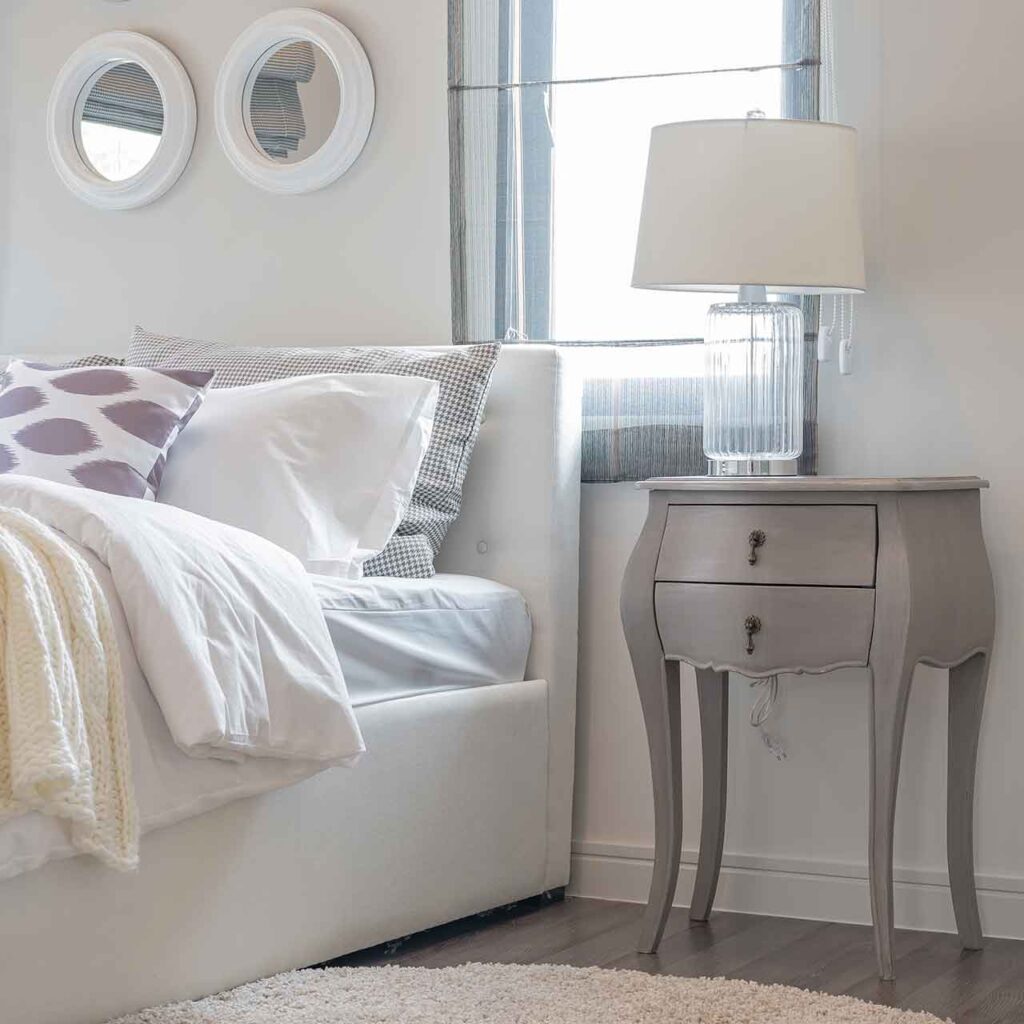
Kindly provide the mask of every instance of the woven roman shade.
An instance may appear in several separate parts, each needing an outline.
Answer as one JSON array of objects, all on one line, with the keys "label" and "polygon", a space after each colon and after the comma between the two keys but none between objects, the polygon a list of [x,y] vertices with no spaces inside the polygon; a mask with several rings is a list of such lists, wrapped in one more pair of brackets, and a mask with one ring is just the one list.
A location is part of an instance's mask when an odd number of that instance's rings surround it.
[{"label": "woven roman shade", "polygon": [[86,99],[82,112],[84,121],[137,131],[160,136],[163,130],[163,104],[158,87],[146,70],[136,63],[126,62],[117,65],[107,71],[95,82]]},{"label": "woven roman shade", "polygon": [[316,66],[315,48],[309,41],[300,40],[279,48],[260,69],[252,88],[250,115],[254,133],[261,148],[272,157],[285,158],[297,150],[306,136],[306,124],[298,88],[299,83],[308,83],[312,79]]}]

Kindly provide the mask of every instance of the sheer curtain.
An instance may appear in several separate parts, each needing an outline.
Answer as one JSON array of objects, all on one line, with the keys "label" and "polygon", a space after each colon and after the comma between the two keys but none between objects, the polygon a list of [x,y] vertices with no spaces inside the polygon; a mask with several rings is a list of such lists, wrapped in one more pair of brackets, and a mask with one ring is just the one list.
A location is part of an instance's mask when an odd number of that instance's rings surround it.
[{"label": "sheer curtain", "polygon": [[[581,0],[450,0],[449,95],[451,163],[453,337],[457,343],[499,339],[511,342],[546,341],[582,347],[587,379],[584,402],[584,480],[604,481],[705,473],[701,433],[703,356],[700,344],[707,306],[726,297],[632,290],[630,280],[650,128],[666,121],[742,116],[756,108],[773,117],[818,117],[819,0],[634,0],[628,5]],[[808,337],[805,390],[807,417],[802,471],[812,471],[815,460],[816,363],[814,337]],[[817,305],[806,306],[807,323],[817,329]]]}]

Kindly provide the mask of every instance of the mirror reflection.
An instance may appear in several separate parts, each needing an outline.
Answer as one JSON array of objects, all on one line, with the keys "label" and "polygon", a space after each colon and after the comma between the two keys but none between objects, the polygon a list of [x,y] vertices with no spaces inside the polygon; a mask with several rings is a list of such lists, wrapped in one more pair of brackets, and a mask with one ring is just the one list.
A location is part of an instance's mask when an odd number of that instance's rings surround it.
[{"label": "mirror reflection", "polygon": [[123,62],[113,65],[93,79],[86,89],[79,116],[78,134],[84,159],[98,174],[110,181],[123,181],[139,173],[153,158],[161,139],[164,118],[163,103],[158,87],[148,72],[139,63]]},{"label": "mirror reflection", "polygon": [[254,69],[250,79],[247,125],[253,141],[265,155],[277,162],[285,164],[299,162],[319,150],[334,129],[340,111],[341,85],[333,62],[319,46],[307,40],[292,40],[272,49]]}]

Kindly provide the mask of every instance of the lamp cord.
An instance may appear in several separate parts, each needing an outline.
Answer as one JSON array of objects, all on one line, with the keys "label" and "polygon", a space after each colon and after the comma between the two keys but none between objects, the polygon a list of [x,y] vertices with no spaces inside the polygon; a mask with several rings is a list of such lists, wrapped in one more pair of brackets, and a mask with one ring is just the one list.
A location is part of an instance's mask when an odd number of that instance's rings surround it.
[{"label": "lamp cord", "polygon": [[775,710],[779,694],[779,679],[778,674],[750,681],[751,688],[762,688],[750,712],[750,723],[759,733],[764,744],[778,761],[786,760],[787,755],[783,744],[764,727]]},{"label": "lamp cord", "polygon": [[[823,362],[831,360],[837,342],[840,375],[852,374],[852,345],[854,322],[854,305],[852,295],[835,295],[831,297],[832,311],[830,323],[822,328],[819,340],[818,359]],[[822,120],[836,122],[839,118],[836,80],[834,70],[834,30],[832,0],[821,0],[821,73],[823,81],[820,98]]]}]

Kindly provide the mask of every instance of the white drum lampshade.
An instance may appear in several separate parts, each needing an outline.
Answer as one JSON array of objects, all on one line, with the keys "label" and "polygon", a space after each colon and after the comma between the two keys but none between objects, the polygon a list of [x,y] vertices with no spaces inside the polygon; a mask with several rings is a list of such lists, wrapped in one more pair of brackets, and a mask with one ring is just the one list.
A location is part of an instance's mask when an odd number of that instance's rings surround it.
[{"label": "white drum lampshade", "polygon": [[805,294],[862,292],[865,286],[855,131],[847,126],[812,121],[754,118],[683,122],[653,128],[633,276],[634,287],[686,291],[739,292],[739,301],[711,307],[707,334],[704,423],[705,452],[712,461],[760,464],[795,459],[802,450],[804,331],[799,307],[766,301],[766,292]]}]

